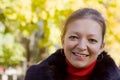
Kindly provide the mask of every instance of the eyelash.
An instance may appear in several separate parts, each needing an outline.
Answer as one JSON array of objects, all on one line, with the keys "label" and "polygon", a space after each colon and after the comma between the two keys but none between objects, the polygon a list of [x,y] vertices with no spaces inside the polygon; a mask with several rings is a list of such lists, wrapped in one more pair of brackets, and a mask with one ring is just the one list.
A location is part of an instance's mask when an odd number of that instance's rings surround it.
[{"label": "eyelash", "polygon": [[[79,39],[77,36],[69,36],[69,39],[74,40]],[[97,40],[95,39],[89,39],[87,40],[91,43],[97,43]]]},{"label": "eyelash", "polygon": [[97,43],[97,40],[93,39],[89,39],[88,41],[90,41],[92,43]]},{"label": "eyelash", "polygon": [[76,36],[70,36],[69,39],[74,40],[79,38]]}]

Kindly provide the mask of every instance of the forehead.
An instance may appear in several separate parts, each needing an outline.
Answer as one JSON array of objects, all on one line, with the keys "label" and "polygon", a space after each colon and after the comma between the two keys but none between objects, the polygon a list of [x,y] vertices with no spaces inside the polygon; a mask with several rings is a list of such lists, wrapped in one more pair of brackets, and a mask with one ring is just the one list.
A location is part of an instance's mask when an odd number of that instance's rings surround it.
[{"label": "forehead", "polygon": [[77,19],[79,20],[75,20],[68,24],[67,27],[67,32],[71,33],[75,32],[74,33],[76,32],[77,33],[84,33],[88,34],[92,35],[90,34],[98,35],[102,35],[102,29],[99,23],[98,22],[91,19]]}]

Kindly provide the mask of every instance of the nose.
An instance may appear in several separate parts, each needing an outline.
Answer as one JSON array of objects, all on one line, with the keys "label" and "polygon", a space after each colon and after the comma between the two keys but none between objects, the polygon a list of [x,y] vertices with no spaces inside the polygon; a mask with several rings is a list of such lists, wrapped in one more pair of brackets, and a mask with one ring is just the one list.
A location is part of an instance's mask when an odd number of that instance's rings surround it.
[{"label": "nose", "polygon": [[77,47],[80,51],[84,51],[87,50],[87,44],[86,40],[82,39],[80,40],[79,41]]}]

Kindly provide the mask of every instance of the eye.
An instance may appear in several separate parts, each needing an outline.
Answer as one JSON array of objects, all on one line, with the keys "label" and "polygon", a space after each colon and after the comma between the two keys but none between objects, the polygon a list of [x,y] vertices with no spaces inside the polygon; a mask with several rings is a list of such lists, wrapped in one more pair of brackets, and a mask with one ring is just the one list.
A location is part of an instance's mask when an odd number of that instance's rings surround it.
[{"label": "eye", "polygon": [[78,37],[76,36],[69,36],[69,39],[74,40],[78,39]]},{"label": "eye", "polygon": [[90,39],[88,40],[89,42],[94,44],[98,42],[96,39]]}]

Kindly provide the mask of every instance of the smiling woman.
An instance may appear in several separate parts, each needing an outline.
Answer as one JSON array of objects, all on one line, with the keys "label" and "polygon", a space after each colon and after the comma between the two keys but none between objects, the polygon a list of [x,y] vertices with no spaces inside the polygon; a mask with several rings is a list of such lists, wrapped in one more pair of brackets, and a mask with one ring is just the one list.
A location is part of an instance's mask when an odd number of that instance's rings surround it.
[{"label": "smiling woman", "polygon": [[79,19],[72,22],[68,25],[68,28],[64,37],[62,40],[62,42],[66,58],[73,66],[79,68],[83,68],[89,66],[92,62],[96,61],[97,58],[99,54],[103,51],[104,43],[102,43],[102,29],[99,24],[95,21],[90,19],[85,18],[83,19]]},{"label": "smiling woman", "polygon": [[66,23],[64,27],[63,32],[61,39],[63,48],[58,50],[40,64],[31,66],[28,70],[26,74],[25,80],[120,80],[120,71],[113,60],[104,50],[105,43],[104,42],[104,37],[106,29],[106,25],[104,19],[98,11],[94,9],[88,8],[84,8],[76,11],[71,14],[66,21]]}]

